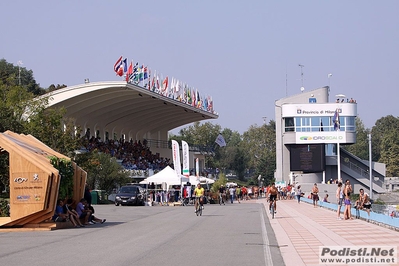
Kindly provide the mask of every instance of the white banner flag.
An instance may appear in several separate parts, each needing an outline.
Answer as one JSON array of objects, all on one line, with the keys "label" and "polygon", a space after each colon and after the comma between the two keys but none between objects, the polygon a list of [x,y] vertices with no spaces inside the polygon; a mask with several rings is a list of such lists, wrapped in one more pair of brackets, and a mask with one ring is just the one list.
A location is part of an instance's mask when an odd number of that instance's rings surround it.
[{"label": "white banner flag", "polygon": [[182,140],[182,144],[183,168],[183,175],[188,177],[190,175],[189,170],[189,146],[187,142],[183,141]]},{"label": "white banner flag", "polygon": [[172,140],[172,153],[174,168],[177,175],[179,177],[181,176],[181,172],[180,155],[180,150],[178,142],[174,140]]}]

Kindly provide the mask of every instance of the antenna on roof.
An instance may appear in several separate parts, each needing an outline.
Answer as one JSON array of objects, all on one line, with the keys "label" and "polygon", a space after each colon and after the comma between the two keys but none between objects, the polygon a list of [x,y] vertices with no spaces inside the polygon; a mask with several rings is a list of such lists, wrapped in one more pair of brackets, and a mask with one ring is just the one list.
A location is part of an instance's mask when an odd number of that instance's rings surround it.
[{"label": "antenna on roof", "polygon": [[303,67],[305,66],[300,64],[298,65],[301,69],[301,91],[302,93],[305,89],[303,85],[303,79],[304,81],[303,76]]}]

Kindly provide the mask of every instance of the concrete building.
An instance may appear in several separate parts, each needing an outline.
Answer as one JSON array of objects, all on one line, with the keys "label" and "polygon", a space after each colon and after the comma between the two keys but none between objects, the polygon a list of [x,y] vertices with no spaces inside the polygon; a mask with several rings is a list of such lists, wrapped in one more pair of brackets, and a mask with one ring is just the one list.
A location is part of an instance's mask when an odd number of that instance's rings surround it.
[{"label": "concrete building", "polygon": [[[350,180],[354,187],[355,192],[362,188],[369,192],[370,179],[368,162],[363,161],[342,148],[342,146],[356,143],[356,129],[357,103],[353,100],[349,100],[342,94],[336,95],[333,102],[329,102],[330,88],[326,86],[312,91],[304,91],[299,94],[277,100],[275,104],[276,136],[276,163],[275,180],[280,184],[286,184],[301,183],[304,191],[314,183],[322,184],[321,191],[335,191],[336,186],[327,185],[337,180]],[[379,193],[385,192],[383,185],[386,166],[372,162],[373,174],[373,191]]]}]

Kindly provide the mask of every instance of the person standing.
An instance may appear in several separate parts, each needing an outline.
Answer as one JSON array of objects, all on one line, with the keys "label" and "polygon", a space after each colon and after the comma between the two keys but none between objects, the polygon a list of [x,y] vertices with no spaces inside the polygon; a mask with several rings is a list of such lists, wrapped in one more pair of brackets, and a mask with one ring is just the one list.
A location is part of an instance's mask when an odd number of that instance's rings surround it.
[{"label": "person standing", "polygon": [[236,198],[238,202],[239,203],[240,203],[241,191],[241,190],[240,186],[237,186],[236,189],[235,194],[236,192]]},{"label": "person standing", "polygon": [[222,185],[224,184],[222,184],[219,189],[219,202],[220,206],[221,204],[225,205],[224,199],[226,192],[226,190],[224,186]]},{"label": "person standing", "polygon": [[312,194],[313,204],[316,209],[317,206],[317,202],[319,199],[319,195],[318,197],[319,190],[316,183],[315,182],[311,192]]},{"label": "person standing", "polygon": [[341,216],[340,218],[340,213],[342,205],[344,200],[344,196],[342,187],[342,183],[340,182],[339,181],[338,186],[336,191],[337,207],[337,220],[342,220]]},{"label": "person standing", "polygon": [[302,193],[301,189],[301,185],[298,185],[296,189],[295,190],[295,195],[297,199],[298,203],[300,203],[301,191]]},{"label": "person standing", "polygon": [[348,179],[345,181],[344,194],[344,203],[345,207],[344,214],[344,220],[353,219],[351,216],[351,205],[350,196],[352,192],[352,187],[349,180]]},{"label": "person standing", "polygon": [[236,189],[232,186],[229,188],[230,199],[231,203],[233,203],[235,196]]}]

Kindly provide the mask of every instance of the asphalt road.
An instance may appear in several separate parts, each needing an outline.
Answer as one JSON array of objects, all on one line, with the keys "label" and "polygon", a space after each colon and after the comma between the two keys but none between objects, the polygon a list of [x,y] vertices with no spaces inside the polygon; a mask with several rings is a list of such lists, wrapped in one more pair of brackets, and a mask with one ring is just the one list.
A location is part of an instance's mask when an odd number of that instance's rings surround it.
[{"label": "asphalt road", "polygon": [[106,205],[95,205],[97,217],[107,219],[106,223],[93,225],[83,228],[76,228],[48,231],[20,232],[0,232],[0,265],[27,265],[31,266],[58,265],[149,265],[172,266],[185,265],[193,266],[202,265],[252,265],[284,265],[276,240],[269,223],[269,218],[261,204],[253,203],[217,205],[206,205],[201,218],[195,215],[193,206],[167,206],[137,207]]}]

